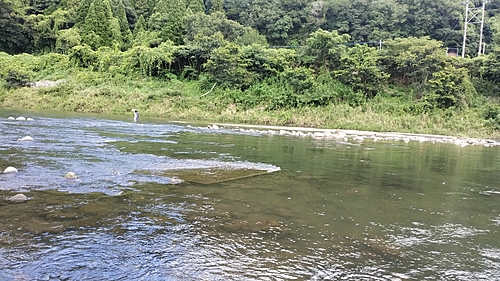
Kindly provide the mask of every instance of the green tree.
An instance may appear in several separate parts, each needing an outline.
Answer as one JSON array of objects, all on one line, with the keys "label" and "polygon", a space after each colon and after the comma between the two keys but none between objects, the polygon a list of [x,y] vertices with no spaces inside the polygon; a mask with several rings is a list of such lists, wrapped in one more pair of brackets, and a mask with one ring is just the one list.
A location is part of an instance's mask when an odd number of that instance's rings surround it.
[{"label": "green tree", "polygon": [[247,69],[248,63],[242,56],[240,47],[233,43],[229,43],[214,50],[213,51],[210,58],[204,66],[210,81],[216,82],[219,85],[224,88],[228,88],[245,89],[249,87],[254,77]]},{"label": "green tree", "polygon": [[224,13],[224,1],[222,0],[211,0],[211,2],[210,13],[219,12],[220,12]]},{"label": "green tree", "polygon": [[135,26],[133,34],[133,46],[140,46],[140,45],[152,47],[160,45],[162,41],[162,40],[159,36],[159,32],[157,31],[150,31],[146,29],[146,23],[144,17],[141,15],[138,20]]},{"label": "green tree", "polygon": [[456,46],[456,42],[461,42],[462,38],[462,16],[464,8],[459,1],[451,0],[402,0],[399,2],[409,10],[406,16],[406,20],[402,26],[403,34],[406,37],[419,37],[428,36],[436,40],[443,41],[445,46]]},{"label": "green tree", "polygon": [[483,65],[480,71],[481,71],[482,78],[487,80],[497,85],[500,85],[500,47],[493,50],[495,51],[487,55]]},{"label": "green tree", "polygon": [[417,38],[412,37],[408,38],[399,38],[392,40],[385,41],[381,53],[381,64],[384,65],[384,71],[390,74],[393,81],[404,85],[415,84],[425,85],[432,73],[440,70],[449,63],[442,47],[442,42],[425,37]]},{"label": "green tree", "polygon": [[198,13],[205,13],[205,9],[204,2],[203,0],[188,0],[187,2],[187,6],[191,13],[195,14]]},{"label": "green tree", "polygon": [[78,5],[77,10],[76,8],[75,23],[78,27],[79,26],[83,25],[88,14],[91,3],[92,5],[93,0],[81,0]]},{"label": "green tree", "polygon": [[55,47],[56,52],[58,52],[64,54],[68,54],[69,50],[72,48],[81,44],[81,37],[77,29],[75,28],[69,28],[71,29],[66,29],[58,31],[57,34],[56,46]]},{"label": "green tree", "polygon": [[59,4],[60,0],[30,0],[29,2],[29,6],[27,7],[26,12],[28,14],[49,14],[56,10]]},{"label": "green tree", "polygon": [[132,33],[130,30],[129,24],[127,19],[125,7],[122,0],[119,0],[116,17],[118,18],[120,29],[122,41],[123,42],[122,49],[124,50],[130,47],[132,42]]},{"label": "green tree", "polygon": [[452,108],[463,109],[467,108],[473,99],[473,97],[477,94],[473,86],[468,77],[468,71],[463,68],[455,68],[451,66],[447,66],[441,70],[434,73],[429,81],[429,88],[422,98],[420,102],[425,102],[429,103],[434,107],[446,109],[447,108]]},{"label": "green tree", "polygon": [[346,48],[345,44],[350,40],[350,36],[346,34],[341,35],[335,30],[331,32],[320,29],[312,33],[306,41],[306,46],[299,51],[299,58],[304,64],[312,66],[317,72],[320,68],[324,68],[332,70],[338,66],[340,59]]},{"label": "green tree", "polygon": [[222,34],[224,39],[231,42],[234,42],[240,45],[260,44],[267,45],[265,38],[252,29],[244,26],[236,22],[226,18],[223,13],[216,12],[209,15],[201,14],[196,14],[188,15],[185,19],[185,33],[184,40],[185,44],[193,44],[197,39],[195,38],[210,37],[217,33]]},{"label": "green tree", "polygon": [[94,0],[89,7],[89,11],[81,28],[81,34],[83,43],[89,45],[92,49],[96,50],[100,47],[106,46],[109,47],[120,47],[122,43],[119,24],[117,19],[112,16],[111,5],[109,0]]},{"label": "green tree", "polygon": [[0,51],[4,51],[11,54],[19,53],[27,51],[30,45],[29,35],[25,33],[23,25],[24,25],[25,21],[21,14],[15,10],[15,4],[11,1],[7,1],[5,0],[0,2]]},{"label": "green tree", "polygon": [[255,80],[262,80],[275,77],[286,69],[293,68],[296,62],[295,57],[292,53],[296,53],[294,51],[286,49],[271,49],[264,47],[261,45],[254,44],[242,47],[242,52],[241,57],[245,60],[247,65],[246,68],[255,75]]},{"label": "green tree", "polygon": [[345,84],[349,85],[356,91],[360,91],[368,98],[374,97],[382,88],[387,81],[389,75],[380,70],[377,66],[378,64],[378,55],[376,49],[365,45],[357,45],[348,49],[346,53],[342,54],[338,69],[333,71],[334,77]]},{"label": "green tree", "polygon": [[230,0],[225,0],[224,6],[226,10],[227,17],[232,20],[237,21],[245,26],[249,26],[256,30],[261,34],[265,36],[268,41],[271,45],[287,45],[296,39],[301,40],[306,37],[308,33],[298,34],[307,21],[309,9],[307,5],[309,1],[301,0],[250,0],[246,1]]},{"label": "green tree", "polygon": [[136,23],[134,27],[134,31],[133,32],[134,38],[138,33],[146,31],[146,23],[145,19],[143,15],[140,15],[139,18]]},{"label": "green tree", "polygon": [[138,17],[143,16],[143,18],[148,19],[151,15],[153,11],[155,2],[153,2],[150,0],[136,0],[134,6],[136,14],[137,12]]},{"label": "green tree", "polygon": [[153,13],[149,19],[148,26],[151,31],[160,31],[160,37],[165,41],[169,40],[179,45],[183,43],[184,23],[184,17],[186,14],[186,0],[160,0],[157,4],[155,8]]}]

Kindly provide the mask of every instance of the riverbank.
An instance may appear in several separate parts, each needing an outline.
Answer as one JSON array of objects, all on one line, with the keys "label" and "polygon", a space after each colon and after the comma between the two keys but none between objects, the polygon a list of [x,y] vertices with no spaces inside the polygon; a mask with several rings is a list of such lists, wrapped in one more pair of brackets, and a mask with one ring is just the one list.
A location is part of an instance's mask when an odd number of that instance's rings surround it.
[{"label": "riverbank", "polygon": [[[348,136],[350,130],[365,132],[398,132],[413,140],[412,134],[452,136],[452,140],[473,138],[489,140],[500,140],[500,131],[488,126],[482,111],[475,108],[469,108],[462,110],[435,111],[419,114],[405,113],[405,109],[415,102],[402,95],[381,95],[355,107],[345,103],[334,103],[324,106],[304,106],[297,108],[285,108],[269,110],[262,104],[247,108],[236,102],[229,92],[216,88],[207,95],[203,96],[204,91],[200,89],[199,83],[174,80],[170,81],[160,81],[156,79],[140,79],[136,77],[108,77],[101,73],[90,73],[91,77],[68,76],[54,81],[65,81],[57,84],[9,89],[0,89],[0,106],[9,108],[51,110],[88,113],[130,115],[133,108],[139,110],[142,117],[157,117],[172,120],[193,120],[218,123],[247,124],[254,126],[275,126],[311,128],[335,131],[342,130]],[[283,129],[289,131],[294,129]]]}]

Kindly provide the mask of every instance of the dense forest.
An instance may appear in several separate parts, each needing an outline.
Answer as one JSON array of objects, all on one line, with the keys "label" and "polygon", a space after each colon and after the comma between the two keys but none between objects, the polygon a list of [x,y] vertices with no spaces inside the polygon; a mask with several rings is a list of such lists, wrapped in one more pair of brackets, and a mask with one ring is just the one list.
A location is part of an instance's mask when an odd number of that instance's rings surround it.
[{"label": "dense forest", "polygon": [[[444,0],[216,0],[0,0],[0,104],[9,105],[8,95],[40,79],[67,79],[67,83],[46,94],[54,97],[79,93],[96,83],[125,77],[136,80],[163,81],[163,88],[171,88],[158,94],[157,88],[143,98],[144,108],[153,111],[151,104],[182,96],[195,86],[197,92],[209,92],[217,106],[205,109],[223,111],[228,108],[243,111],[257,108],[264,111],[343,105],[393,116],[407,115],[417,118],[436,114],[442,116],[460,115],[462,119],[472,119],[488,130],[500,130],[500,0],[494,0],[486,4],[483,30],[484,54],[478,55],[480,24],[468,24],[465,58],[460,57],[463,37],[465,6],[460,1]],[[83,111],[106,111],[103,106],[86,110],[79,104],[62,108]],[[114,89],[99,89],[97,95],[112,97]],[[395,129],[412,131],[412,124],[407,124]],[[470,1],[471,7],[481,7],[482,1]],[[179,94],[179,83],[186,85]],[[284,123],[295,123],[289,118]]]}]

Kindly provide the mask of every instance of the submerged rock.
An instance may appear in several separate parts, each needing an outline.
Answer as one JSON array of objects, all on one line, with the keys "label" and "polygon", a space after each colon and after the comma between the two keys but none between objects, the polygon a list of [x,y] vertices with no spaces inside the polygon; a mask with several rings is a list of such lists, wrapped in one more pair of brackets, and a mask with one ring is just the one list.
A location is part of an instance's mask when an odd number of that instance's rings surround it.
[{"label": "submerged rock", "polygon": [[4,174],[14,173],[18,173],[18,170],[14,167],[10,166],[8,167],[4,170]]},{"label": "submerged rock", "polygon": [[24,202],[28,200],[27,196],[23,194],[17,194],[11,197],[7,198],[8,201],[15,202]]}]

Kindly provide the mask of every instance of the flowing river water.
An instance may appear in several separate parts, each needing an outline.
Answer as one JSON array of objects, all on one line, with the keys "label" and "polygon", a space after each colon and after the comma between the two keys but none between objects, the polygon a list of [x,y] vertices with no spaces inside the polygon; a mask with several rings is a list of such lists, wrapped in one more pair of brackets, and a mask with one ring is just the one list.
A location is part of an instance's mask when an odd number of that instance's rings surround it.
[{"label": "flowing river water", "polygon": [[[343,141],[261,134],[254,132],[229,129],[209,130],[205,125],[144,118],[135,124],[130,116],[102,116],[55,112],[18,111],[0,108],[0,170],[12,165],[20,171],[15,174],[0,174],[0,280],[500,280],[500,147],[466,146],[409,141]],[[17,193],[24,193],[29,200],[19,203],[6,200]],[[31,121],[7,120],[21,115],[35,119]],[[77,175],[76,179],[64,178],[70,170]],[[18,140],[31,135],[32,141]]]}]

